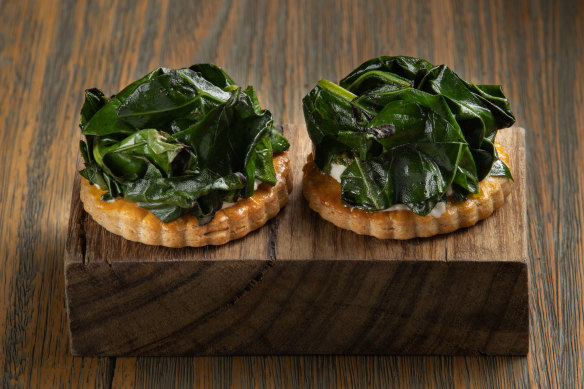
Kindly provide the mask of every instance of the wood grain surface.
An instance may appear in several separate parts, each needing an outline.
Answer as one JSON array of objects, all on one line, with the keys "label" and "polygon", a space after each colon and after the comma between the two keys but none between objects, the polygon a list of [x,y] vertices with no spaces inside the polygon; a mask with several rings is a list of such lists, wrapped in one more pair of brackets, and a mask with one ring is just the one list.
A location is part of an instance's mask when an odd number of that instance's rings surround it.
[{"label": "wood grain surface", "polygon": [[308,354],[525,355],[529,349],[528,312],[524,130],[516,127],[500,131],[496,140],[511,152],[510,163],[515,182],[503,208],[474,227],[430,239],[403,241],[382,240],[341,230],[310,210],[302,194],[302,166],[312,145],[304,125],[284,125],[283,132],[292,144],[287,154],[292,163],[294,186],[287,205],[267,226],[240,239],[220,246],[174,249],[131,242],[106,231],[85,212],[79,198],[79,177],[75,178],[65,260],[65,285],[73,354],[85,356],[267,355]]},{"label": "wood grain surface", "polygon": [[[584,122],[584,3],[577,1],[522,0],[438,1],[224,1],[202,2],[176,1],[128,1],[0,0],[0,156],[0,373],[0,387],[289,387],[584,387],[584,267],[583,196]],[[344,356],[185,358],[74,358],[68,352],[64,289],[63,263],[71,186],[76,170],[79,112],[84,88],[98,87],[110,94],[158,65],[181,67],[196,62],[214,62],[224,67],[238,83],[256,85],[262,104],[269,107],[279,123],[302,122],[301,99],[321,77],[337,80],[363,61],[376,55],[417,55],[438,64],[445,63],[473,82],[502,84],[521,126],[526,128],[530,304],[530,354],[526,357],[353,357]]]}]

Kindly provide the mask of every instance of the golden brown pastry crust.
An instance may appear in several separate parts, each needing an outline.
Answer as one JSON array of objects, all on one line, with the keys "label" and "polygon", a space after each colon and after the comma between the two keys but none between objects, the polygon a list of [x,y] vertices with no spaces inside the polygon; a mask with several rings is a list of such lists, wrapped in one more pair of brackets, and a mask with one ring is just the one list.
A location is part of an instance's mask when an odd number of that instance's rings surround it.
[{"label": "golden brown pastry crust", "polygon": [[[313,161],[312,153],[303,169],[304,173],[303,182],[303,193],[311,208],[318,213],[326,220],[341,228],[353,231],[359,234],[372,236],[382,239],[409,239],[419,237],[429,237],[434,235],[448,233],[464,227],[468,227],[487,217],[503,205],[506,197],[511,191],[511,180],[504,177],[494,177],[488,176],[479,183],[480,190],[478,194],[468,196],[467,201],[457,202],[452,199],[447,200],[445,212],[439,217],[415,215],[411,210],[379,211],[373,212],[347,206],[341,200],[341,184],[327,174],[321,172]],[[509,166],[509,157],[500,144],[495,143],[500,159]]]},{"label": "golden brown pastry crust", "polygon": [[100,201],[101,194],[106,193],[90,183],[85,178],[81,178],[81,185],[80,196],[86,212],[92,216],[95,221],[109,231],[130,240],[151,245],[159,245],[171,247],[218,245],[237,239],[262,226],[279,212],[281,208],[287,204],[292,187],[292,175],[288,154],[284,152],[274,156],[273,160],[277,178],[276,186],[262,183],[250,198],[240,200],[232,206],[223,209],[217,212],[210,223],[200,226],[196,217],[192,215],[185,215],[169,223],[162,222],[149,211],[138,206],[134,203],[120,199],[109,202]]}]

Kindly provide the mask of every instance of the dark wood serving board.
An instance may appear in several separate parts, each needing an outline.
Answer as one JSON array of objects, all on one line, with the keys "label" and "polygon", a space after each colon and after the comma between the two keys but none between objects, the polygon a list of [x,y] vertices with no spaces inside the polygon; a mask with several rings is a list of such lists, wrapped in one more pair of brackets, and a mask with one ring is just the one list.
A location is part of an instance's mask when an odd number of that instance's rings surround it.
[{"label": "dark wood serving board", "polygon": [[511,155],[511,167],[515,180],[513,191],[503,208],[476,226],[443,236],[405,241],[381,240],[342,230],[323,220],[309,209],[301,194],[302,167],[311,147],[304,126],[288,125],[284,130],[292,145],[289,153],[293,163],[295,187],[288,204],[277,217],[244,238],[218,247],[172,249],[133,243],[105,231],[86,214],[79,199],[79,180],[74,184],[65,263],[65,280],[72,353],[77,355],[210,355],[253,354],[486,354],[521,355],[527,353],[529,336],[525,191],[525,154],[524,129],[514,128],[501,131],[497,138]]}]

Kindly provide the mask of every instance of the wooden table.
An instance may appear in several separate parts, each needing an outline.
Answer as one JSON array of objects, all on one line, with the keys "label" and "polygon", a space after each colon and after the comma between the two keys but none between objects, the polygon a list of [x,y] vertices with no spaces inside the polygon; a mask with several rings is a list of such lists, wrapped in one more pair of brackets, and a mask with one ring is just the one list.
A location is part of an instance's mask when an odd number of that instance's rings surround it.
[{"label": "wooden table", "polygon": [[[2,163],[0,169],[0,387],[121,387],[131,385],[142,387],[340,387],[344,386],[521,387],[582,387],[584,383],[584,267],[583,196],[584,120],[584,4],[573,1],[490,1],[466,2],[444,1],[363,1],[362,6],[350,1],[306,2],[244,1],[185,2],[69,1],[7,1],[0,1],[0,114]],[[63,256],[79,134],[78,124],[83,89],[96,86],[111,94],[135,78],[160,65],[179,67],[198,62],[213,62],[222,66],[241,84],[254,84],[261,100],[281,123],[302,123],[301,99],[320,77],[337,80],[370,56],[402,54],[424,57],[437,64],[446,63],[472,82],[503,84],[521,126],[527,128],[527,199],[528,203],[531,348],[528,357],[367,357],[353,356],[170,358],[74,358],[69,354],[64,299]]]}]

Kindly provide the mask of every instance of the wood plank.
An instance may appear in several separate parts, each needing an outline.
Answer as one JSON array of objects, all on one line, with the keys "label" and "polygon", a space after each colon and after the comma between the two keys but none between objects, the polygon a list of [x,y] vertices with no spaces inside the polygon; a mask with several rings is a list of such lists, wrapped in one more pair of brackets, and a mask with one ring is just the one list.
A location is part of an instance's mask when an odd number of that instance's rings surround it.
[{"label": "wood plank", "polygon": [[[2,4],[0,31],[2,89],[8,98],[1,99],[0,120],[2,128],[1,153],[4,157],[0,177],[1,186],[0,203],[0,229],[2,238],[0,304],[0,387],[54,387],[61,384],[73,386],[102,384],[107,375],[108,359],[74,359],[68,352],[68,345],[64,338],[68,326],[63,304],[64,299],[62,254],[65,245],[69,191],[61,185],[73,169],[65,151],[76,142],[68,135],[76,132],[73,116],[67,113],[76,102],[63,99],[58,108],[44,102],[62,99],[73,89],[78,90],[68,72],[72,59],[70,50],[76,44],[58,45],[64,38],[82,26],[75,23],[76,12],[83,11],[84,3],[63,10],[63,4],[48,1],[41,4],[23,1]],[[60,133],[53,133],[54,128],[62,129]]]},{"label": "wood plank", "polygon": [[[202,383],[252,387],[348,386],[501,387],[582,387],[584,383],[583,347],[584,265],[581,191],[584,175],[576,162],[584,156],[582,96],[584,81],[578,69],[583,68],[584,6],[575,1],[423,1],[357,2],[349,1],[297,2],[247,1],[212,3],[154,1],[135,3],[113,1],[92,2],[47,1],[57,12],[47,12],[37,1],[0,2],[0,85],[6,97],[0,100],[0,149],[4,163],[0,165],[0,330],[0,349],[29,357],[20,363],[6,362],[7,352],[0,352],[0,387],[7,382],[30,387],[29,371],[44,379],[45,386],[110,386],[110,378],[124,386],[123,376],[169,388],[191,382]],[[56,256],[22,255],[24,247],[35,241],[38,253],[51,246],[59,256],[65,243],[50,244],[65,231],[77,146],[76,113],[81,102],[79,94],[84,88],[98,86],[110,92],[158,65],[178,66],[206,60],[221,64],[241,82],[258,86],[261,102],[270,107],[279,122],[302,122],[300,99],[320,77],[337,80],[365,59],[384,54],[418,55],[438,63],[446,63],[471,81],[503,84],[520,124],[526,127],[528,167],[527,195],[531,298],[531,352],[527,358],[439,357],[292,357],[187,358],[171,379],[153,379],[170,363],[164,358],[139,358],[137,366],[125,358],[96,370],[94,362],[109,359],[71,358],[59,348],[67,335],[65,328],[47,326],[42,320],[58,323],[64,314],[61,265]],[[49,139],[57,133],[45,166],[49,178],[45,196],[31,207],[36,218],[50,220],[45,226],[18,228],[27,206],[27,195],[40,185],[28,187],[27,175],[37,180],[39,160],[32,160],[32,142],[40,131]],[[34,321],[22,314],[35,311],[39,306],[51,306]],[[30,299],[18,291],[34,290],[40,298]],[[54,39],[52,54],[38,47]],[[43,275],[31,283],[26,268]],[[66,80],[72,82],[66,92],[54,86]],[[85,378],[61,381],[61,372]]]},{"label": "wood plank", "polygon": [[[527,352],[527,285],[523,167],[524,163],[524,133],[520,128],[501,131],[499,141],[513,151],[511,164],[516,172],[515,197],[492,217],[472,228],[437,238],[398,242],[365,237],[336,228],[308,209],[301,193],[301,162],[310,143],[303,126],[289,125],[283,131],[291,138],[295,189],[285,210],[267,226],[240,240],[216,247],[173,249],[134,243],[107,232],[80,210],[79,200],[73,197],[69,252],[71,259],[66,259],[66,285],[73,354],[85,355],[339,354],[343,353],[366,354],[521,354]],[[513,237],[510,241],[498,241],[501,231]]]}]

